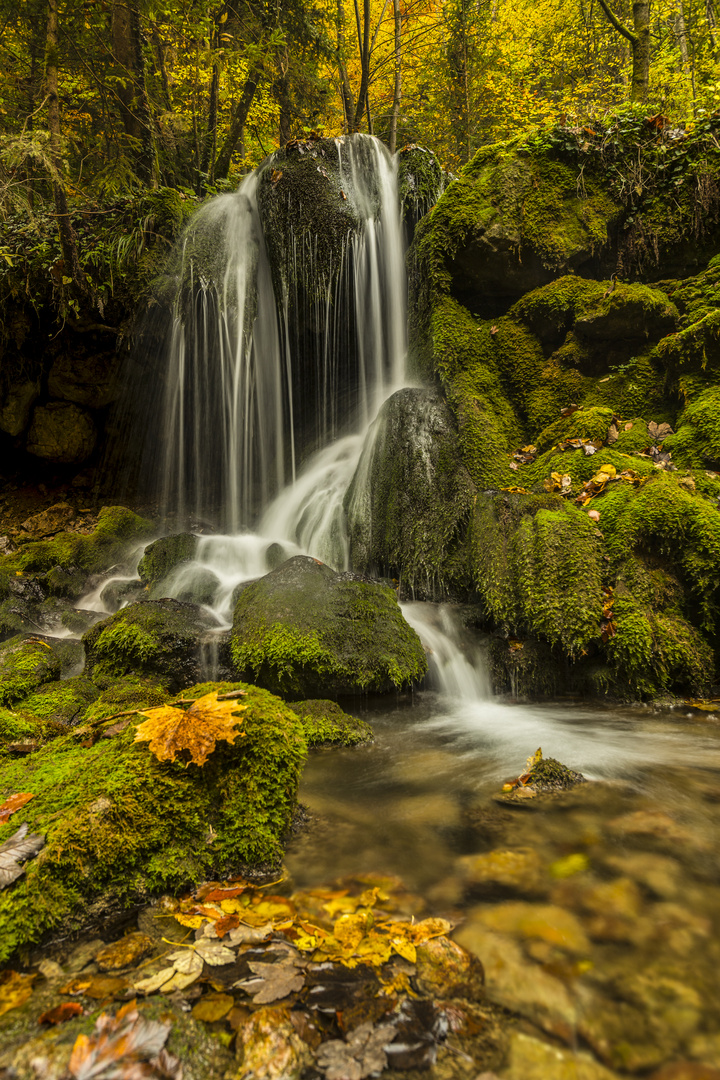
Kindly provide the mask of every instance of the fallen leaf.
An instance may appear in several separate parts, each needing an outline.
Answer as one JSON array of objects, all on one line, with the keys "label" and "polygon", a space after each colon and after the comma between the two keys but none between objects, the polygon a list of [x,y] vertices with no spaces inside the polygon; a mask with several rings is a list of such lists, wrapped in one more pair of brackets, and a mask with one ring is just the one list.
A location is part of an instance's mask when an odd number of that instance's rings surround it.
[{"label": "fallen leaf", "polygon": [[172,1025],[146,1019],[139,1016],[134,1000],[120,1010],[115,1018],[103,1012],[97,1019],[95,1031],[91,1036],[79,1035],[74,1045],[68,1068],[69,1075],[77,1080],[182,1080],[182,1067],[180,1061],[163,1049]]},{"label": "fallen leaf", "polygon": [[76,1002],[65,1002],[45,1012],[38,1018],[38,1022],[42,1025],[54,1026],[67,1021],[83,1014],[83,1006]]},{"label": "fallen leaf", "polygon": [[14,813],[25,805],[36,796],[32,793],[20,793],[12,796],[5,801],[0,807],[0,825],[5,824]]},{"label": "fallen leaf", "polygon": [[305,974],[293,964],[288,962],[276,963],[268,963],[253,961],[248,964],[256,978],[238,981],[234,985],[251,995],[255,1004],[267,1004],[285,998],[290,994],[299,991],[304,986]]},{"label": "fallen leaf", "polygon": [[193,762],[199,766],[203,765],[220,739],[231,743],[244,732],[234,730],[240,719],[237,714],[245,710],[247,706],[237,701],[218,701],[218,692],[213,692],[198,699],[187,710],[166,706],[146,710],[143,714],[147,719],[138,727],[134,742],[149,741],[149,749],[161,761],[175,761],[179,751],[188,751]]},{"label": "fallen leaf", "polygon": [[94,959],[100,971],[115,971],[134,965],[141,959],[154,949],[155,943],[149,935],[141,932],[134,932],[105,947],[98,952]]},{"label": "fallen leaf", "polygon": [[23,823],[17,831],[0,846],[0,891],[24,874],[24,867],[20,864],[33,857],[44,847],[45,837],[40,834],[28,834],[28,828],[27,823]]},{"label": "fallen leaf", "polygon": [[212,1023],[220,1020],[229,1014],[234,1005],[234,998],[228,994],[219,993],[205,995],[193,1006],[192,1015],[194,1019]]},{"label": "fallen leaf", "polygon": [[127,990],[129,983],[126,978],[101,975],[89,975],[76,977],[60,988],[60,993],[75,996],[84,996],[96,1000],[102,1000],[122,994]]},{"label": "fallen leaf", "polygon": [[134,982],[133,985],[135,991],[144,994],[151,994],[161,989],[176,973],[174,966],[169,966],[162,969],[153,975]]},{"label": "fallen leaf", "polygon": [[30,997],[33,989],[32,984],[37,975],[20,973],[10,970],[0,971],[0,1016],[13,1009],[22,1006]]},{"label": "fallen leaf", "polygon": [[200,941],[196,946],[195,953],[211,966],[221,966],[235,961],[237,955],[232,950],[217,942],[208,939]]},{"label": "fallen leaf", "polygon": [[397,1031],[393,1024],[382,1024],[375,1027],[369,1023],[360,1024],[348,1037],[347,1041],[333,1040],[324,1043],[319,1049],[317,1055],[317,1065],[324,1073],[326,1080],[360,1080],[383,1071],[387,1064],[387,1056],[384,1048],[391,1043]]},{"label": "fallen leaf", "polygon": [[593,509],[588,511],[588,517],[592,520],[596,522],[600,520],[600,512]]}]

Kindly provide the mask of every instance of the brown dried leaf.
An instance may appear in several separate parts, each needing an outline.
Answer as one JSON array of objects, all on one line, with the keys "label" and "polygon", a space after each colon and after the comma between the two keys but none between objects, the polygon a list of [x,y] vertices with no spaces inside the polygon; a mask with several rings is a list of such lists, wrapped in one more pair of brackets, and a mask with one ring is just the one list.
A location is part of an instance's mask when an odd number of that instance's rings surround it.
[{"label": "brown dried leaf", "polygon": [[9,797],[0,807],[0,825],[5,824],[14,813],[25,805],[36,796],[32,793],[19,793]]},{"label": "brown dried leaf", "polygon": [[304,973],[293,964],[288,962],[276,963],[250,962],[249,966],[256,978],[240,981],[234,984],[252,996],[254,1004],[266,1004],[282,999],[303,988],[305,978]]},{"label": "brown dried leaf", "polygon": [[165,1051],[164,1046],[171,1028],[170,1024],[147,1020],[138,1014],[136,1003],[132,1001],[119,1010],[116,1018],[104,1013],[97,1019],[95,1032],[92,1036],[79,1035],[74,1045],[68,1068],[70,1076],[77,1080],[159,1080],[182,1080],[182,1067],[179,1060]]},{"label": "brown dried leaf", "polygon": [[192,1010],[192,1015],[194,1019],[210,1023],[216,1022],[226,1017],[234,1006],[234,998],[228,994],[220,993],[204,995],[194,1006]]},{"label": "brown dried leaf", "polygon": [[17,831],[6,841],[0,847],[0,891],[13,882],[24,873],[24,867],[20,864],[32,858],[41,850],[45,843],[45,837],[40,834],[28,834],[28,828],[27,823],[23,823]]},{"label": "brown dried leaf", "polygon": [[242,732],[234,730],[240,719],[238,715],[248,707],[237,701],[218,701],[218,693],[214,692],[199,698],[187,711],[169,706],[162,706],[144,711],[146,721],[138,727],[134,742],[149,741],[151,752],[161,761],[175,761],[179,752],[187,750],[194,764],[202,766],[215,747],[217,741],[222,740],[232,743]]}]

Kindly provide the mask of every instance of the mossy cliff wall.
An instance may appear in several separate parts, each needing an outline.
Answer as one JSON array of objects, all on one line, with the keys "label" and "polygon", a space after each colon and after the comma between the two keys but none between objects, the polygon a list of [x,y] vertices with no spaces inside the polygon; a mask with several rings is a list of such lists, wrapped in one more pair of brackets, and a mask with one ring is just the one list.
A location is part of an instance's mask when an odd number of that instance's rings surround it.
[{"label": "mossy cliff wall", "polygon": [[[456,419],[462,466],[477,492],[468,530],[457,541],[466,558],[464,570],[497,638],[493,647],[497,684],[518,690],[553,693],[564,687],[631,698],[667,693],[706,693],[713,686],[717,661],[720,565],[720,305],[716,288],[720,282],[720,155],[714,140],[720,120],[703,122],[692,136],[674,139],[635,115],[590,133],[560,128],[479,151],[417,227],[409,262],[411,277],[410,336],[412,370],[440,387]],[[397,569],[414,561],[408,544]]]}]

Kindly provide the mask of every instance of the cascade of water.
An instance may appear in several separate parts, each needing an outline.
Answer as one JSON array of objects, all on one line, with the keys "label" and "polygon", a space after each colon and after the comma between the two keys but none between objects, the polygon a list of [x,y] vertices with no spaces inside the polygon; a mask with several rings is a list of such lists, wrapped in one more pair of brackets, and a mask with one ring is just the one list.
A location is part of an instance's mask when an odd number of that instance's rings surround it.
[{"label": "cascade of water", "polygon": [[492,694],[486,656],[479,643],[463,630],[451,605],[419,602],[401,603],[404,617],[418,634],[428,654],[428,682],[435,688],[456,699],[466,702],[474,702],[491,698]]},{"label": "cascade of water", "polygon": [[[282,510],[272,509],[261,527],[338,565],[347,558],[342,526],[342,496],[361,448],[356,435],[366,428],[384,399],[403,382],[406,316],[404,257],[395,164],[380,141],[369,136],[335,139],[338,173],[358,226],[347,234],[339,267],[316,266],[312,237],[290,234],[286,246],[294,263],[290,284],[272,272],[258,191],[265,170],[273,168],[273,158],[244,180],[238,192],[212,200],[196,214],[184,238],[176,272],[177,283],[165,363],[162,474],[164,503],[181,514],[218,520],[230,534],[250,526],[281,492]],[[295,490],[296,470],[307,446],[318,448],[320,457],[309,462]],[[297,281],[313,283],[298,297]]]}]

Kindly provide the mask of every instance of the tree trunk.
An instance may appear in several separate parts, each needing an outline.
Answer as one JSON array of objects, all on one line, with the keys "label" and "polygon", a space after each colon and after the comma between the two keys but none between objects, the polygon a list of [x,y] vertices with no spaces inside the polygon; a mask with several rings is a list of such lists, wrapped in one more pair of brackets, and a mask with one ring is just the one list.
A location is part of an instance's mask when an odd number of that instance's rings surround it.
[{"label": "tree trunk", "polygon": [[113,5],[111,23],[114,56],[122,71],[118,84],[117,92],[124,129],[129,137],[137,142],[138,148],[138,172],[142,180],[153,187],[157,186],[156,159],[150,107],[145,84],[145,70],[139,9],[137,3],[123,3],[117,2]]},{"label": "tree trunk", "polygon": [[340,77],[344,116],[344,130],[346,134],[351,133],[353,129],[355,106],[354,98],[345,61],[345,13],[343,0],[337,0],[337,48],[336,52]]},{"label": "tree trunk", "polygon": [[63,277],[71,280],[73,291],[83,299],[89,298],[90,294],[85,276],[80,265],[77,246],[77,239],[70,217],[66,192],[62,179],[63,163],[58,84],[58,0],[48,0],[48,21],[46,43],[46,60],[45,69],[48,109],[49,149],[54,171],[53,190],[59,237],[64,266]]},{"label": "tree trunk", "polygon": [[214,175],[216,179],[226,179],[229,171],[232,156],[237,146],[243,139],[245,125],[262,72],[261,66],[251,69],[247,79],[241,97],[236,106],[228,133],[215,163]]},{"label": "tree trunk", "polygon": [[361,61],[361,79],[353,122],[353,132],[359,132],[363,114],[366,110],[366,105],[369,87],[370,63],[370,0],[363,0],[363,17],[361,22],[358,0],[355,0],[355,7],[359,48]]},{"label": "tree trunk", "polygon": [[634,31],[632,44],[632,51],[633,65],[631,91],[631,101],[644,103],[648,97],[650,62],[650,0],[633,0],[633,23]]},{"label": "tree trunk", "polygon": [[401,41],[402,23],[399,0],[393,0],[394,30],[394,88],[389,139],[389,147],[391,155],[396,152],[398,119],[401,104],[402,86],[402,45]]},{"label": "tree trunk", "polygon": [[647,100],[649,84],[650,58],[650,16],[651,0],[633,0],[633,31],[629,30],[620,20],[610,8],[607,0],[598,0],[607,18],[616,31],[629,41],[632,53],[632,74],[630,100],[636,102],[643,103]]},{"label": "tree trunk", "polygon": [[705,7],[707,23],[713,49],[717,49],[717,21],[714,7],[713,0],[705,0]]}]

